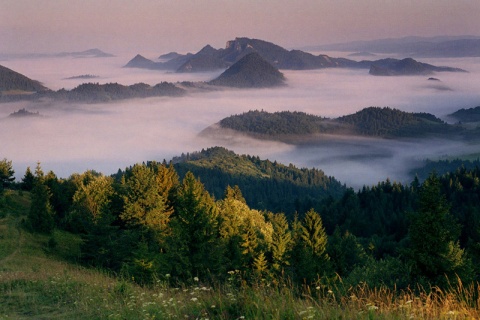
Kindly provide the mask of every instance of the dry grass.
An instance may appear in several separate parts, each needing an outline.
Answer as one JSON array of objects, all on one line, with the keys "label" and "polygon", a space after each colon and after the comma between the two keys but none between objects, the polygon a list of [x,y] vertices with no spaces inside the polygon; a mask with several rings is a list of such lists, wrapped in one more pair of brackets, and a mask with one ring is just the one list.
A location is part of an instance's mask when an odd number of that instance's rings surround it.
[{"label": "dry grass", "polygon": [[[364,284],[353,288],[307,289],[302,294],[288,285],[275,285],[264,282],[251,286],[238,286],[239,279],[233,279],[224,284],[214,287],[204,285],[201,278],[188,286],[174,288],[167,285],[167,275],[161,276],[152,287],[142,287],[102,272],[81,267],[65,260],[72,261],[79,255],[79,238],[64,232],[56,231],[55,238],[58,243],[54,250],[47,247],[50,237],[28,233],[17,227],[22,212],[18,212],[0,220],[0,319],[218,319],[480,319],[480,289],[478,285],[464,287],[461,283],[447,290],[418,288],[414,290],[400,291],[383,288],[371,289]],[[344,292],[341,296],[335,292]]]}]

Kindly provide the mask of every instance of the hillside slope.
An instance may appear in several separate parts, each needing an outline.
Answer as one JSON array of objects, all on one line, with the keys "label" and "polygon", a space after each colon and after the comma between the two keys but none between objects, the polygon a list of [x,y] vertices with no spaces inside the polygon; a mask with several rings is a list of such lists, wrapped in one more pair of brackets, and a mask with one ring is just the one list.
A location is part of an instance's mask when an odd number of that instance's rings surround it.
[{"label": "hillside slope", "polygon": [[209,82],[209,84],[214,85],[243,88],[260,88],[273,87],[283,85],[285,79],[282,73],[264,59],[257,53],[250,53],[231,66],[217,78]]},{"label": "hillside slope", "polygon": [[38,92],[48,90],[45,86],[42,85],[39,81],[33,80],[17,72],[5,67],[0,65],[0,94],[10,91]]}]

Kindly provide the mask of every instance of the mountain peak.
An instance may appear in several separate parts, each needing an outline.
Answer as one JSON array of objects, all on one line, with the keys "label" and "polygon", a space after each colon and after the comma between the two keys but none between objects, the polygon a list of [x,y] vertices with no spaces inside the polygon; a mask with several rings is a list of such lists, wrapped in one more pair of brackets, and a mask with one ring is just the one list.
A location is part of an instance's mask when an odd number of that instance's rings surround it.
[{"label": "mountain peak", "polygon": [[257,53],[253,52],[246,55],[234,64],[218,77],[210,82],[210,84],[223,86],[247,88],[261,88],[278,86],[284,84],[284,75]]}]

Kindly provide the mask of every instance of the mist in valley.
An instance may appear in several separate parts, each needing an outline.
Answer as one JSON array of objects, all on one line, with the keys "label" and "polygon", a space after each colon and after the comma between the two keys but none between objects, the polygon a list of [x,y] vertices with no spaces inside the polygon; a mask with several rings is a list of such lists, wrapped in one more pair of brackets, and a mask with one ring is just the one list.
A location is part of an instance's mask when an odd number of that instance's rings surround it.
[{"label": "mist in valley", "polygon": [[[398,141],[384,139],[332,137],[313,144],[296,146],[278,142],[261,141],[243,136],[208,138],[197,135],[204,129],[228,116],[256,109],[268,111],[300,111],[326,117],[336,117],[353,113],[370,106],[387,106],[409,112],[428,112],[445,119],[446,115],[459,109],[475,107],[480,103],[480,58],[463,59],[425,59],[420,61],[440,65],[445,65],[467,69],[469,73],[438,73],[432,76],[441,81],[427,80],[429,76],[377,77],[368,75],[368,70],[328,69],[305,71],[282,71],[287,79],[287,86],[281,88],[247,90],[232,89],[204,92],[192,92],[183,97],[165,97],[127,100],[98,104],[46,102],[26,102],[4,103],[0,105],[0,135],[2,139],[0,158],[12,159],[18,180],[22,177],[27,166],[34,168],[38,160],[45,171],[52,170],[60,177],[67,177],[73,173],[93,169],[109,175],[136,163],[151,160],[164,161],[181,154],[219,145],[241,154],[257,155],[261,158],[302,167],[315,167],[352,187],[359,188],[365,184],[371,185],[388,178],[392,181],[411,182],[410,170],[427,158],[434,159],[478,153],[478,145],[468,145],[462,142],[433,139],[412,141],[406,140]],[[51,90],[70,89],[84,82],[116,82],[126,85],[143,82],[153,85],[163,81],[208,81],[219,75],[222,71],[203,73],[171,73],[163,71],[122,68],[131,56],[110,58],[85,59],[57,58],[1,61],[2,65],[40,81]],[[7,115],[22,108],[39,113],[44,117],[12,119]],[[91,80],[67,78],[86,74],[99,76]]]}]

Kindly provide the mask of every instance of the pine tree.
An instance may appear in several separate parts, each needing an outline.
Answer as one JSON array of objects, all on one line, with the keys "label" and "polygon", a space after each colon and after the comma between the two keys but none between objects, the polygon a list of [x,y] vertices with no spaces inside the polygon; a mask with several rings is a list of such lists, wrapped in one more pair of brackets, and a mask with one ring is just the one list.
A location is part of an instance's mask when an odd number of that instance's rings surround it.
[{"label": "pine tree", "polygon": [[3,192],[4,188],[8,187],[15,179],[14,174],[15,173],[12,166],[12,161],[8,161],[8,160],[4,158],[3,160],[0,160],[0,194]]},{"label": "pine tree", "polygon": [[330,272],[329,257],[326,252],[327,240],[327,236],[320,215],[311,208],[306,214],[302,222],[294,222],[295,247],[292,254],[292,265],[295,269],[294,277],[298,283],[313,283],[323,276]]},{"label": "pine tree", "polygon": [[24,177],[22,179],[22,189],[27,191],[31,191],[33,189],[35,177],[30,168],[31,167],[27,167]]},{"label": "pine tree", "polygon": [[292,237],[288,222],[284,214],[276,214],[270,213],[269,218],[272,223],[273,229],[272,240],[271,244],[272,264],[273,269],[278,272],[281,272],[283,268],[289,265],[289,256],[293,242]]},{"label": "pine tree", "polygon": [[157,177],[153,169],[144,165],[137,164],[132,167],[131,173],[126,179],[124,184],[126,193],[124,197],[124,210],[120,216],[121,219],[131,226],[139,225],[159,231],[164,230],[167,226],[171,212],[167,211],[166,204],[166,200],[163,196],[164,192],[157,181]]},{"label": "pine tree", "polygon": [[195,178],[191,172],[188,172],[183,180],[176,193],[174,206],[175,210],[172,216],[171,223],[172,232],[168,242],[169,260],[172,269],[171,273],[181,278],[186,279],[196,276],[201,277],[205,277],[211,274],[219,274],[219,271],[222,267],[222,260],[223,254],[218,227],[218,213],[214,200],[205,189],[202,183]]},{"label": "pine tree", "polygon": [[32,191],[32,200],[30,210],[27,219],[27,224],[32,231],[49,234],[53,233],[54,224],[53,210],[50,203],[50,193],[49,189],[45,184],[44,174],[39,163],[38,162],[35,172],[35,182]]},{"label": "pine tree", "polygon": [[438,177],[433,174],[423,183],[420,190],[418,212],[412,215],[409,231],[410,247],[406,253],[414,267],[414,275],[420,278],[425,278],[429,281],[435,284],[446,284],[447,278],[454,281],[456,274],[465,280],[471,278],[469,261],[460,247],[458,242],[459,234],[459,227],[450,214],[450,207],[440,189],[440,183]]}]

